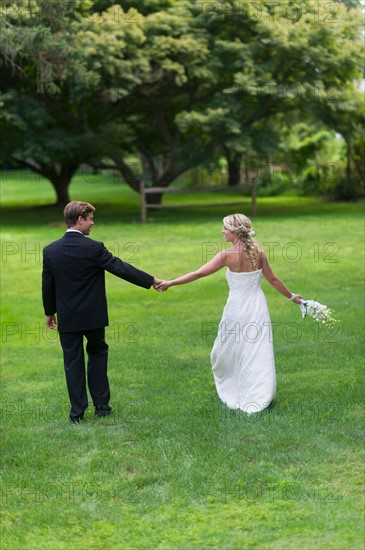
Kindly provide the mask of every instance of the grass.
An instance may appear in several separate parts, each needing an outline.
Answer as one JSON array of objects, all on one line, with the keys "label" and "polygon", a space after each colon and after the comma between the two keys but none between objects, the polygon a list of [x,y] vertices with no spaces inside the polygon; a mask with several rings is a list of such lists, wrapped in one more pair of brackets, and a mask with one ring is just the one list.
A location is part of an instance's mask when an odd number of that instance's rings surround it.
[{"label": "grass", "polygon": [[[361,383],[363,311],[362,204],[327,203],[311,198],[280,197],[259,199],[255,227],[257,238],[271,254],[271,266],[291,290],[325,303],[334,309],[341,322],[338,332],[318,331],[309,319],[301,320],[299,309],[263,282],[273,323],[278,392],[272,408],[252,417],[226,409],[217,399],[209,362],[209,354],[228,292],[223,270],[207,279],[160,294],[135,287],[107,274],[110,326],[106,332],[110,348],[109,370],[114,414],[106,418],[95,418],[91,406],[80,428],[68,424],[69,407],[57,334],[45,332],[40,292],[41,250],[45,244],[62,235],[62,213],[44,206],[55,198],[47,182],[19,181],[19,174],[10,174],[2,186],[2,428],[2,549],[101,549],[108,548],[185,549],[189,548],[244,549],[362,549],[362,440],[364,432]],[[71,199],[84,198],[97,206],[92,237],[103,242],[125,260],[159,277],[172,277],[197,267],[222,247],[221,218],[228,213],[223,205],[215,208],[152,212],[147,226],[139,224],[138,196],[125,186],[105,177],[92,184],[79,175],[71,186]],[[233,200],[220,195],[213,200]]]}]

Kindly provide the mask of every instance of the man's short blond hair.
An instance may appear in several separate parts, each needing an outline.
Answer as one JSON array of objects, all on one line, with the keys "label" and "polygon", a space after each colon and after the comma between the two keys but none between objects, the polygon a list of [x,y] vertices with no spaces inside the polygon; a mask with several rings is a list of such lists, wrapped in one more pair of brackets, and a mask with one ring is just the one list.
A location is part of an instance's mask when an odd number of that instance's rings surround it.
[{"label": "man's short blond hair", "polygon": [[77,221],[80,215],[85,220],[89,214],[95,211],[95,207],[89,203],[85,202],[77,201],[73,201],[68,203],[64,209],[64,215],[67,227],[69,228],[77,224]]}]

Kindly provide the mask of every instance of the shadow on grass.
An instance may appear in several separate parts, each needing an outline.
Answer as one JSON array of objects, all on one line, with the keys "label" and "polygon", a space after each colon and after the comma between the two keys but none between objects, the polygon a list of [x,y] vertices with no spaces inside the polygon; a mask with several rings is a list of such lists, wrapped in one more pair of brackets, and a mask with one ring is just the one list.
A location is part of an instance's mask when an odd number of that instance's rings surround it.
[{"label": "shadow on grass", "polygon": [[[180,224],[187,223],[202,224],[220,219],[231,213],[238,212],[244,213],[253,219],[267,218],[278,218],[282,217],[289,218],[307,216],[332,216],[336,214],[342,214],[363,215],[364,201],[350,202],[326,202],[322,199],[312,198],[283,197],[258,198],[257,214],[255,218],[251,215],[251,202],[243,202],[242,206],[225,206],[223,202],[214,207],[168,208],[157,211],[149,211],[147,225],[162,224]],[[56,205],[41,205],[22,204],[18,205],[1,206],[0,214],[2,219],[2,226],[64,226],[63,209]],[[123,202],[93,201],[96,208],[96,221],[106,225],[118,223],[135,224],[141,224],[139,204],[130,200]]]}]

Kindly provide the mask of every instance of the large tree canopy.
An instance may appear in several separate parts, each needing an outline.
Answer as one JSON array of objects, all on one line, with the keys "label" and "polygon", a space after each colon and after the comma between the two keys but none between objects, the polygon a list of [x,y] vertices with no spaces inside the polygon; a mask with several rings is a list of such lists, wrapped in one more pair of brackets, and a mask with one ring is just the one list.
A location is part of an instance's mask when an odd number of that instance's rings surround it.
[{"label": "large tree canopy", "polygon": [[[62,0],[56,4],[45,0],[19,0],[4,4],[0,30],[0,51],[2,63],[0,118],[0,161],[12,159],[47,177],[55,187],[59,205],[68,200],[68,185],[82,162],[97,166],[113,166],[120,170],[127,182],[138,191],[141,178],[150,186],[168,186],[180,175],[193,167],[212,162],[224,153],[228,162],[231,184],[239,183],[241,156],[252,150],[259,157],[271,155],[280,140],[279,115],[284,123],[290,119],[289,112],[306,120],[319,120],[344,136],[352,151],[354,167],[358,165],[358,151],[350,137],[358,113],[355,109],[353,80],[361,76],[361,37],[358,23],[359,9],[352,9],[343,2],[332,5],[332,11],[306,0],[283,11],[261,0],[245,5],[232,1],[197,4],[193,1],[149,0],[139,6],[133,1],[122,2],[78,0]],[[129,154],[138,154],[143,164],[143,174],[128,163]]]}]

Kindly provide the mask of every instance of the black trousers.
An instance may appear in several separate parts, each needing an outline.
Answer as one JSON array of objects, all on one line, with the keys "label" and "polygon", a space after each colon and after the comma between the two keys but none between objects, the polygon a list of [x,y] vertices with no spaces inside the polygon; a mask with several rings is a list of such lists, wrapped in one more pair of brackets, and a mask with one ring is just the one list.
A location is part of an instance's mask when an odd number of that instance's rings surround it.
[{"label": "black trousers", "polygon": [[93,401],[94,406],[105,405],[109,403],[110,395],[109,381],[107,375],[108,346],[105,340],[105,327],[97,329],[73,333],[59,332],[60,340],[63,351],[65,372],[68,391],[71,405],[70,418],[81,417],[88,406],[88,401],[86,387],[86,380],[83,338],[85,336],[87,340],[86,351],[88,356],[87,371],[87,378],[89,390]]}]

